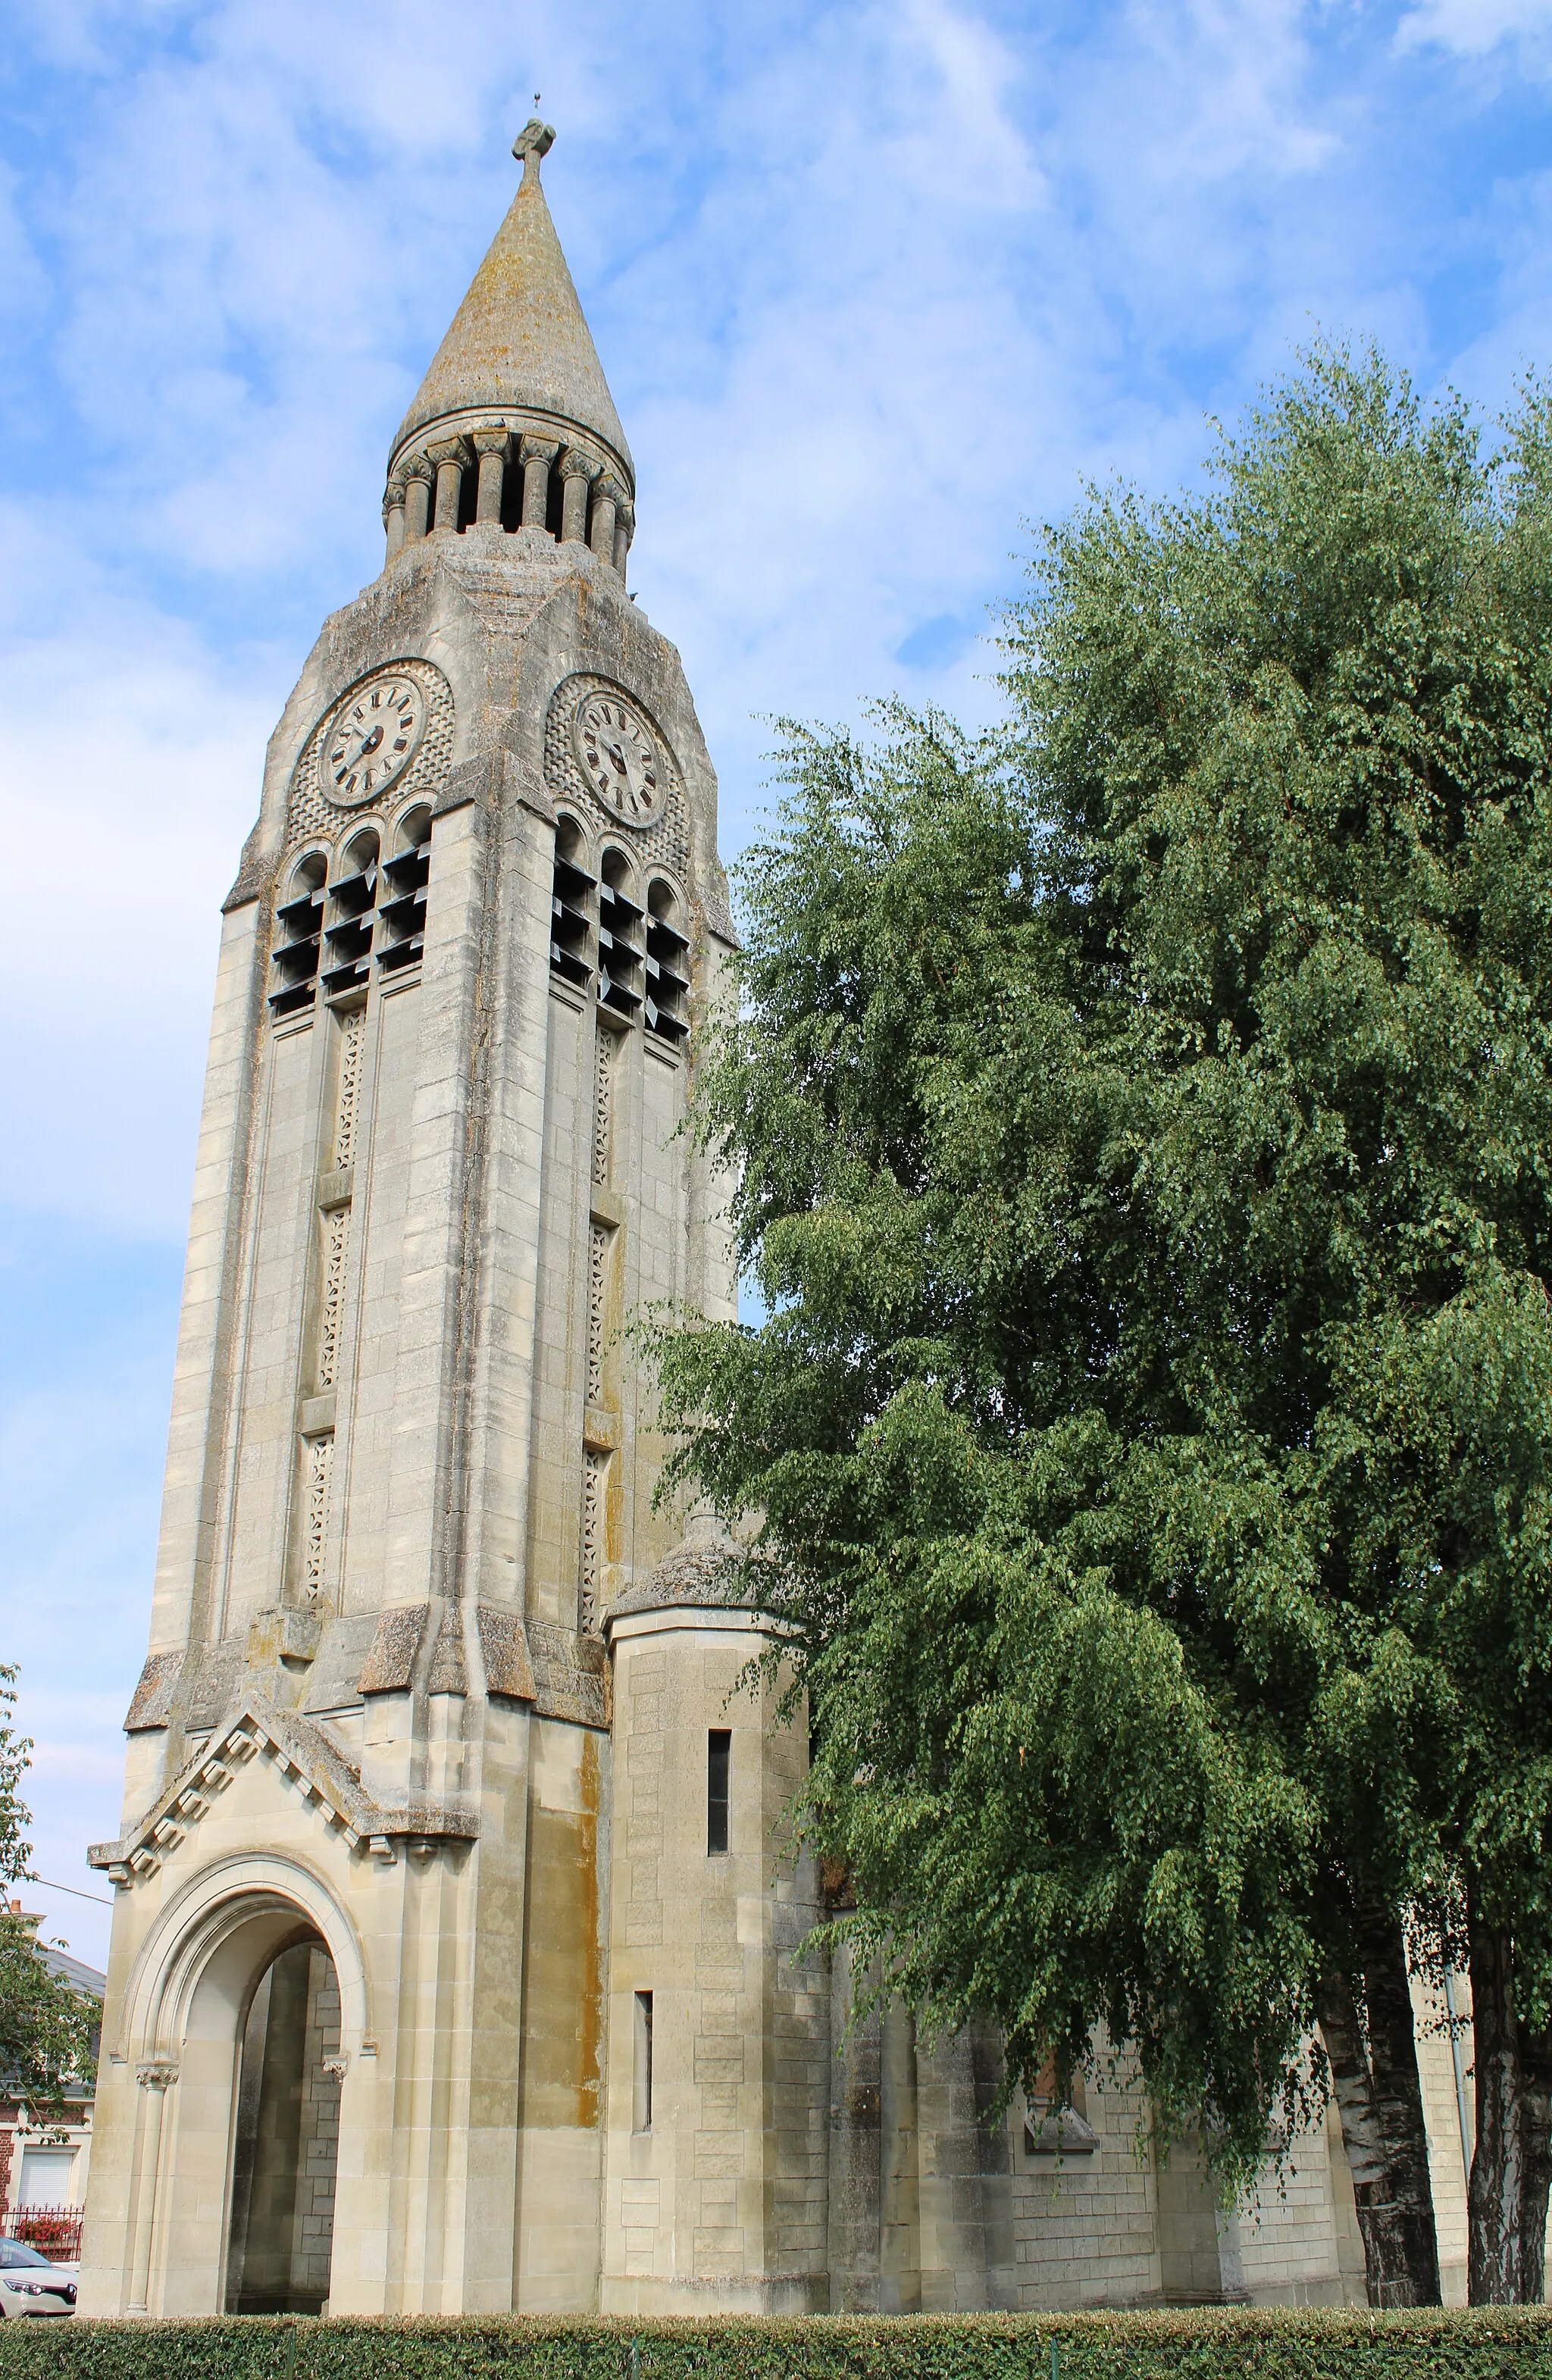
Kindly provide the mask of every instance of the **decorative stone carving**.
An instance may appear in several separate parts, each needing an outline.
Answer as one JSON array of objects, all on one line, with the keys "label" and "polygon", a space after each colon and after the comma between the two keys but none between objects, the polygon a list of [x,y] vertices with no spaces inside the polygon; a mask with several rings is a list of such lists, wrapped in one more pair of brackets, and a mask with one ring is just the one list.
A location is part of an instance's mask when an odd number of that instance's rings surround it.
[{"label": "decorative stone carving", "polygon": [[616,682],[588,671],[564,679],[552,696],[544,728],[544,771],[546,787],[554,801],[570,805],[600,826],[612,830],[619,822],[618,814],[606,808],[581,770],[572,726],[588,694],[595,690],[629,702],[652,728],[661,777],[663,796],[661,811],[653,822],[634,828],[633,855],[640,865],[662,864],[683,878],[688,872],[689,841],[683,784],[673,755],[661,724],[650,717],[638,697],[627,694]]},{"label": "decorative stone carving", "polygon": [[[397,774],[380,779],[369,795],[358,792],[348,807],[366,812],[378,806],[385,796],[404,797],[415,791],[434,801],[445,783],[451,757],[454,723],[452,692],[445,677],[433,664],[418,659],[397,662],[391,674],[414,681],[425,698],[429,715],[406,766]],[[314,837],[332,836],[339,825],[338,805],[325,804],[321,783],[328,782],[326,739],[354,692],[385,674],[374,670],[333,703],[309,737],[293,773],[288,809],[286,845],[293,847]]]},{"label": "decorative stone carving", "polygon": [[585,1450],[583,1494],[580,1537],[581,1562],[580,1624],[586,1631],[594,1632],[599,1625],[605,1543],[606,1512],[610,1454],[590,1446]]},{"label": "decorative stone carving", "polygon": [[304,1440],[303,1535],[300,1590],[309,1601],[316,1600],[321,1589],[327,1529],[333,1452],[333,1430]]},{"label": "decorative stone carving", "polygon": [[591,1161],[591,1181],[605,1187],[610,1180],[613,1079],[616,1056],[615,1036],[600,1023],[595,1034],[595,1075]]},{"label": "decorative stone carving", "polygon": [[540,179],[540,164],[553,145],[555,130],[535,115],[529,119],[513,143],[512,154],[523,164],[523,186],[527,187]]}]

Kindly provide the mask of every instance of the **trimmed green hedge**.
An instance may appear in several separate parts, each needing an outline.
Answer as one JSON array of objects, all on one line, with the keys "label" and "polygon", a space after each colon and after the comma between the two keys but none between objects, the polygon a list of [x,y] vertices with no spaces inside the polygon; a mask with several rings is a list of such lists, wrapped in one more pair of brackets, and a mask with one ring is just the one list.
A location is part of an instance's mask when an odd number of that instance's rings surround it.
[{"label": "trimmed green hedge", "polygon": [[175,2322],[6,2321],[0,2325],[0,2380],[1552,2380],[1552,2311],[1536,2310],[1389,2313],[1258,2311],[950,2317],[567,2321],[525,2317],[364,2321],[250,2318]]}]

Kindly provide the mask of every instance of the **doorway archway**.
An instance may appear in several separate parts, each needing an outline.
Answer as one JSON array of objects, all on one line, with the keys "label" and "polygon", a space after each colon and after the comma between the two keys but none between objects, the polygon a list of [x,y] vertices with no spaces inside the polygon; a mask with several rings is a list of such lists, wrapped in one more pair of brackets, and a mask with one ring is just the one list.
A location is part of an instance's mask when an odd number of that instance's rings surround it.
[{"label": "doorway archway", "polygon": [[234,2139],[224,2301],[228,2313],[320,2313],[328,2303],[333,2245],[341,2082],[339,1985],[332,1957],[321,1938],[310,1930],[277,1951],[256,1981],[242,2029]]}]

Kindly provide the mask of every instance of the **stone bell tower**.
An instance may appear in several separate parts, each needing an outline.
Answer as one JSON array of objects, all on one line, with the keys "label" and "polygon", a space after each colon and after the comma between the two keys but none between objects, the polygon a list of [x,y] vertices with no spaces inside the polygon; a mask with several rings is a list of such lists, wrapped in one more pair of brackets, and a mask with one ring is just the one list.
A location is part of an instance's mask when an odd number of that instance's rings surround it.
[{"label": "stone bell tower", "polygon": [[626,1323],[654,1301],[729,1318],[735,1293],[721,1182],[682,1124],[702,1026],[731,942],[712,772],[677,655],[627,594],[635,468],[540,186],[551,131],[535,120],[516,142],[523,182],[390,450],[382,573],[326,624],[268,749],[260,813],[224,911],[178,1350],[150,1651],[131,1707],[122,1834],[91,1854],[116,1888],[79,2301],[90,2313],[903,2311],[1254,2295],[1339,2300],[1352,2285],[1352,2182],[1322,2135],[1299,2147],[1298,2188],[1267,2181],[1254,2227],[1231,2235],[1196,2167],[1140,2159],[1135,2087],[1097,2075],[1084,2107],[1000,2103],[1000,2046],[982,2028],[933,2044],[899,2007],[857,2022],[847,1961],[794,1955],[821,1912],[812,1862],[791,1862],[781,1822],[806,1764],[805,1733],[747,1667],[770,1633],[709,1529],[653,1500],[664,1453]]},{"label": "stone bell tower", "polygon": [[[117,1888],[81,2304],[91,2312],[501,2310],[680,2302],[685,2286],[739,2303],[813,2302],[813,2282],[785,2284],[758,2143],[770,2101],[778,1811],[799,1752],[758,1695],[728,1700],[760,1624],[718,1595],[715,1556],[652,1498],[663,1453],[624,1322],[652,1300],[729,1316],[735,1293],[718,1179],[681,1125],[698,1026],[731,941],[711,768],[677,654],[626,593],[636,471],[540,185],[552,132],[536,119],[516,141],[523,182],[391,448],[382,573],[326,624],[269,746],[261,809],[224,909],[178,1352],[150,1652],[130,1712],[123,1834],[91,1853]],[[623,1808],[613,1667],[627,1644],[637,1746]],[[704,2044],[673,1997],[700,1959],[716,2014]]]}]

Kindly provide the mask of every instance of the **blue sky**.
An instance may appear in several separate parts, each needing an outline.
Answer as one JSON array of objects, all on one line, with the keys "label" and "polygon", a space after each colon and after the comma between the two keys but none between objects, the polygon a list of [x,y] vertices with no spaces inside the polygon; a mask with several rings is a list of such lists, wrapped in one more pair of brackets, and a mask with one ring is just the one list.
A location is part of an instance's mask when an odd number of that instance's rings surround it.
[{"label": "blue sky", "polygon": [[[1491,417],[1528,365],[1552,365],[1552,0],[903,0],[629,6],[605,0],[11,0],[0,112],[0,342],[4,808],[6,1133],[0,1136],[0,1657],[20,1661],[41,1873],[92,1892],[82,1844],[117,1830],[122,1713],[142,1655],[188,1193],[219,903],[256,806],[264,741],[322,616],[376,573],[386,445],[513,188],[508,146],[538,88],[559,135],[545,182],[641,475],[632,585],[683,652],[722,781],[724,851],[735,853],[759,812],[771,713],[853,718],[865,698],[894,690],[983,717],[996,702],[988,626],[1019,580],[1024,521],[1067,510],[1086,478],[1126,477],[1160,494],[1194,477],[1211,438],[1314,332],[1377,339],[1430,390],[1450,381]],[[106,1910],[37,1890],[52,1927],[89,1958],[104,1949]]]}]

